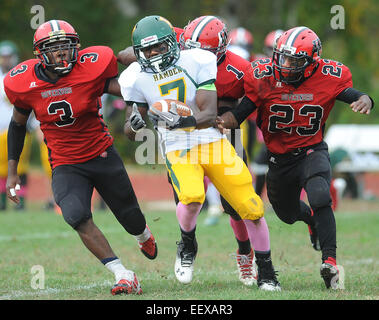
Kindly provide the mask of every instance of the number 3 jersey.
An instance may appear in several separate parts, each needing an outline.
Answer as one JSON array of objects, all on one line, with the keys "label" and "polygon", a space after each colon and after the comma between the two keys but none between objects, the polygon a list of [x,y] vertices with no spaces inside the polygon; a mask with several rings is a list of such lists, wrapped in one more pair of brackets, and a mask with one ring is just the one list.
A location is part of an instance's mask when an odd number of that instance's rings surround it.
[{"label": "number 3 jersey", "polygon": [[262,131],[265,143],[269,151],[277,154],[281,154],[293,151],[299,148],[319,143],[323,140],[324,126],[337,97],[343,90],[352,86],[352,77],[349,69],[339,62],[322,59],[313,75],[297,87],[277,81],[273,78],[271,58],[254,61],[245,77],[245,88],[246,96],[257,105],[257,124]]},{"label": "number 3 jersey", "polygon": [[[195,48],[181,51],[180,56],[176,64],[161,73],[143,72],[139,64],[135,62],[122,72],[119,79],[121,90],[124,100],[128,102],[134,102],[147,107],[162,99],[173,99],[181,101],[190,106],[194,113],[199,111],[195,101],[196,93],[197,88],[204,84],[212,83],[216,80],[217,70],[216,57],[213,53],[200,49]],[[180,130],[169,130],[159,127],[158,130],[160,139],[164,144],[164,153],[176,150],[190,149],[197,145],[201,144],[212,143],[224,137],[216,128],[209,128],[190,131]]]},{"label": "number 3 jersey", "polygon": [[80,51],[76,63],[71,72],[54,82],[48,79],[41,70],[42,66],[38,59],[32,59],[21,63],[10,71],[4,81],[5,91],[11,103],[20,110],[34,110],[37,119],[44,134],[45,142],[49,151],[49,161],[53,168],[59,165],[81,163],[89,160],[99,155],[114,142],[99,112],[101,105],[101,99],[107,79],[117,76],[118,72],[117,60],[111,48],[100,46],[93,46]]}]

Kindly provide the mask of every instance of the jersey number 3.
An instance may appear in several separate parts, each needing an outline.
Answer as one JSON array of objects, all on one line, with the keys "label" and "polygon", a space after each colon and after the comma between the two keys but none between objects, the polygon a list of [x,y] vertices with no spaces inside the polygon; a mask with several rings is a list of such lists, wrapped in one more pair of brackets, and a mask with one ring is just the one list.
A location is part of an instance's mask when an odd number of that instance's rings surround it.
[{"label": "jersey number 3", "polygon": [[59,116],[61,120],[60,121],[56,121],[55,124],[59,127],[67,126],[72,124],[75,122],[75,118],[72,117],[73,114],[71,104],[66,101],[67,100],[61,100],[63,101],[58,101],[50,103],[48,107],[48,113],[51,115],[60,114]]},{"label": "jersey number 3", "polygon": [[[269,126],[268,130],[273,133],[283,131],[291,135],[293,128],[291,125],[294,120],[295,116],[295,109],[290,105],[275,104],[270,106],[270,110],[273,114],[269,118]],[[299,115],[308,118],[308,122],[306,126],[296,126],[296,132],[301,136],[306,136],[315,135],[320,129],[321,121],[323,114],[323,108],[319,105],[314,105],[304,104],[299,110]]]}]

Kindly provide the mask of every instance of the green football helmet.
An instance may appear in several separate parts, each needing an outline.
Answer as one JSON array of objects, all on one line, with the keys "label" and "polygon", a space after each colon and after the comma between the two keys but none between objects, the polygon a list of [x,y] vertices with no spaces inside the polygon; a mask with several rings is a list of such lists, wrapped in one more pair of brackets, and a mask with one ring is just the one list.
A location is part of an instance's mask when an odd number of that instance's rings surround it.
[{"label": "green football helmet", "polygon": [[[180,54],[180,50],[176,40],[176,34],[170,22],[161,16],[147,16],[139,21],[135,26],[132,32],[132,39],[134,52],[139,63],[142,69],[147,72],[158,73],[163,71],[174,65],[179,58]],[[154,56],[150,58],[146,58],[142,50],[152,46],[154,46],[165,41],[168,47],[167,52]]]}]

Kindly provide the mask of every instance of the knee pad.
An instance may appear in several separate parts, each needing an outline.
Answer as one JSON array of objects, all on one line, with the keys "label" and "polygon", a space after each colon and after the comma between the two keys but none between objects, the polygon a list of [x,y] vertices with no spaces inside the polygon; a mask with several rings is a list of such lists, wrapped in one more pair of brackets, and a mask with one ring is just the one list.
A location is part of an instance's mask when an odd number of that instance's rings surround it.
[{"label": "knee pad", "polygon": [[328,206],[330,206],[332,202],[330,194],[330,186],[328,182],[324,177],[320,176],[314,176],[307,181],[305,185],[305,190],[306,190],[309,203],[312,209],[322,208]]},{"label": "knee pad", "polygon": [[64,220],[74,229],[75,229],[83,222],[91,218],[92,214],[89,207],[88,209],[77,196],[73,194],[70,194],[65,197],[59,201],[58,205],[60,206]]},{"label": "knee pad", "polygon": [[264,207],[263,202],[260,197],[257,196],[249,199],[238,205],[237,211],[239,215],[242,219],[251,220],[256,220],[264,216]]}]

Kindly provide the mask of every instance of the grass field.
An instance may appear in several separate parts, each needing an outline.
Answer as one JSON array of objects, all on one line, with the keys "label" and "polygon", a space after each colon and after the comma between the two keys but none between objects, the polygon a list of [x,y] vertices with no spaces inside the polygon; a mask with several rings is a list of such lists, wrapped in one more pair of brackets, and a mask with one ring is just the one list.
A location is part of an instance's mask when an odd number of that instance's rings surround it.
[{"label": "grass field", "polygon": [[[144,294],[140,296],[111,296],[109,291],[113,283],[113,275],[85,249],[77,235],[64,221],[62,217],[52,212],[46,212],[35,209],[22,213],[14,211],[0,213],[0,300],[189,300],[373,300],[379,299],[378,253],[379,202],[351,202],[345,201],[336,213],[338,249],[338,263],[343,266],[345,276],[344,283],[345,290],[327,291],[319,274],[320,260],[320,253],[315,251],[311,247],[306,226],[299,222],[291,226],[282,223],[271,210],[267,208],[266,217],[270,230],[273,261],[279,273],[278,278],[281,283],[282,291],[273,293],[263,292],[254,287],[246,287],[239,282],[235,261],[230,255],[236,250],[236,243],[227,216],[223,216],[218,225],[210,227],[202,225],[206,214],[200,213],[197,234],[199,250],[195,265],[194,281],[188,285],[182,285],[176,280],[173,271],[177,242],[179,235],[176,217],[173,211],[145,211],[146,219],[158,242],[159,253],[157,259],[152,261],[147,259],[140,253],[136,242],[133,237],[124,232],[110,211],[98,211],[94,213],[94,220],[107,237],[114,250],[128,268],[136,272],[140,280]],[[41,275],[42,266],[44,274],[44,289],[33,289],[35,275]]]}]

